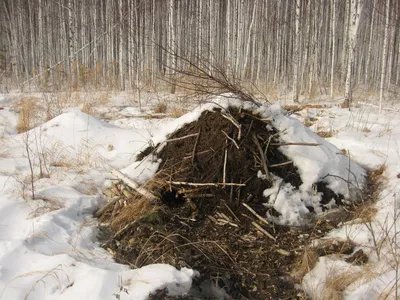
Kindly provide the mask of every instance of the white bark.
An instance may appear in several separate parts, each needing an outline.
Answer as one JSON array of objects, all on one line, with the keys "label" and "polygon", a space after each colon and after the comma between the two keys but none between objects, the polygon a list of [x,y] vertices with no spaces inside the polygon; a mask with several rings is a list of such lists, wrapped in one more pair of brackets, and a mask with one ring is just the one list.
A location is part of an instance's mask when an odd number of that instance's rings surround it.
[{"label": "white bark", "polygon": [[367,60],[365,70],[365,84],[368,85],[369,85],[369,78],[371,59],[372,47],[373,43],[373,39],[375,16],[376,7],[374,6],[376,5],[375,2],[377,0],[372,0],[372,12],[370,29],[369,36],[369,42],[367,56]]},{"label": "white bark", "polygon": [[300,37],[299,33],[300,27],[300,10],[301,0],[296,0],[296,5],[295,36],[295,48],[293,56],[293,89],[292,87],[293,93],[293,101],[295,102],[299,102],[298,95],[298,78],[299,58],[299,54],[300,46],[299,48],[300,41],[299,43]]},{"label": "white bark", "polygon": [[336,0],[332,0],[332,45],[331,64],[331,77],[330,96],[333,100],[334,96],[334,92],[335,64],[336,41]]},{"label": "white bark", "polygon": [[362,6],[362,0],[351,0],[351,20],[349,34],[349,40],[348,57],[347,70],[345,90],[345,98],[344,107],[350,108],[351,101],[352,95],[352,81],[351,79],[354,68],[354,60],[356,48],[356,42],[357,32],[359,24]]},{"label": "white bark", "polygon": [[244,57],[244,64],[243,66],[244,72],[245,75],[248,70],[248,64],[250,53],[250,46],[252,41],[254,37],[253,27],[255,18],[256,8],[258,8],[258,0],[255,0],[254,5],[253,3],[253,8],[251,20],[249,28],[248,38],[246,44],[246,51]]},{"label": "white bark", "polygon": [[389,21],[390,9],[389,11],[390,5],[390,0],[386,0],[385,9],[386,13],[385,24],[385,32],[384,36],[383,53],[382,57],[381,76],[380,92],[379,103],[379,114],[381,113],[382,109],[382,105],[384,94],[384,89],[385,77],[387,66],[388,39],[389,25]]},{"label": "white bark", "polygon": [[123,39],[123,30],[122,7],[123,3],[122,0],[119,0],[119,48],[119,55],[118,53],[119,61],[119,73],[120,89],[123,90],[125,89],[124,75],[124,71],[123,50],[123,44],[124,46]]}]

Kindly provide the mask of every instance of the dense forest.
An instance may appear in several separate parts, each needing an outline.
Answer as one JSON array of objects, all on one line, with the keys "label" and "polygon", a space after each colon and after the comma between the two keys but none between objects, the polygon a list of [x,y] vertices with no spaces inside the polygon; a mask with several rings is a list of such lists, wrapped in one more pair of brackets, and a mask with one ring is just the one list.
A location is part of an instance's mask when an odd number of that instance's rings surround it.
[{"label": "dense forest", "polygon": [[344,95],[350,99],[352,87],[363,86],[373,91],[382,92],[400,83],[400,1],[396,0],[28,0],[2,0],[0,6],[0,84],[8,88],[35,89],[60,89],[70,85],[76,89],[87,87],[121,89],[136,89],[154,85],[171,71],[182,70],[200,62],[208,70],[219,69],[227,75],[255,85],[265,90],[278,87],[292,91],[295,102],[299,94],[309,94],[316,88],[326,95]]}]

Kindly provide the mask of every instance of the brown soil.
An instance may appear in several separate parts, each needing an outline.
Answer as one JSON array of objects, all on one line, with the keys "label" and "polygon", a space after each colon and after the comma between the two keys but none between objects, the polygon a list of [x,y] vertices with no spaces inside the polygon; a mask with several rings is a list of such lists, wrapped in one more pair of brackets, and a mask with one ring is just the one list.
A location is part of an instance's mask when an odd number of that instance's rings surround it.
[{"label": "brown soil", "polygon": [[[114,253],[117,261],[138,267],[154,263],[165,263],[178,267],[188,267],[199,271],[201,276],[193,285],[199,287],[202,281],[210,281],[216,286],[224,289],[230,297],[225,299],[303,299],[307,298],[295,286],[290,274],[298,262],[310,240],[321,237],[328,231],[336,227],[341,222],[351,218],[351,213],[319,220],[311,220],[307,226],[294,228],[285,226],[279,226],[262,222],[242,204],[245,203],[261,216],[266,216],[267,210],[264,205],[263,191],[271,186],[270,181],[256,177],[258,170],[263,170],[260,151],[256,139],[266,154],[268,167],[289,161],[274,144],[279,144],[279,135],[275,129],[267,130],[266,126],[270,124],[249,112],[231,109],[228,114],[241,124],[241,138],[236,126],[221,115],[221,111],[204,112],[198,121],[187,125],[173,134],[161,150],[157,151],[158,147],[146,149],[137,159],[153,154],[163,160],[153,180],[152,192],[160,196],[160,200],[155,204],[160,208],[135,219],[120,233],[125,224],[112,228],[111,238],[104,243],[104,247]],[[302,183],[296,168],[290,163],[273,168],[269,168],[271,172],[297,187]],[[322,207],[334,197],[338,205],[342,204],[342,196],[334,193],[322,183],[317,183],[318,192],[323,192]],[[225,174],[227,183],[244,184],[246,186],[191,186],[186,183],[222,183]],[[110,221],[111,211],[107,211],[102,217],[102,221]],[[277,211],[269,210],[270,215],[279,215]],[[165,296],[165,292],[159,290],[158,294]],[[239,149],[235,145],[226,135],[235,141]],[[267,236],[263,230],[269,233],[273,238]],[[132,199],[131,207],[136,204]],[[255,222],[261,229],[254,227]],[[113,218],[119,218],[118,212]],[[186,182],[181,184],[173,182]]]}]

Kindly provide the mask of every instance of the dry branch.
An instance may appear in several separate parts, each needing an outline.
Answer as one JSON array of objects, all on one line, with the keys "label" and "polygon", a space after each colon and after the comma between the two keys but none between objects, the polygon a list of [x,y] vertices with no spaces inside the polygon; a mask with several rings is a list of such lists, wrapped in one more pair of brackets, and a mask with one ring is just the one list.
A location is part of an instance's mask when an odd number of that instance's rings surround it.
[{"label": "dry branch", "polygon": [[276,146],[290,146],[294,145],[299,146],[321,146],[321,144],[317,143],[313,143],[297,142],[290,142],[286,143],[272,143],[269,145]]},{"label": "dry branch", "polygon": [[284,255],[282,256],[287,256],[287,257],[291,256],[291,253],[290,252],[283,249],[278,249],[275,251],[279,254]]},{"label": "dry branch", "polygon": [[241,138],[241,124],[240,124],[229,114],[221,113],[222,117],[223,117],[228,120],[236,127],[237,127],[238,131],[238,140],[242,139]]},{"label": "dry branch", "polygon": [[264,171],[268,181],[271,183],[273,183],[273,179],[270,174],[268,168],[266,161],[266,158],[263,151],[261,146],[258,140],[258,139],[254,133],[253,135],[253,139],[259,151],[261,156],[261,160],[263,165]]},{"label": "dry branch", "polygon": [[94,213],[94,217],[98,218],[99,217],[109,208],[113,205],[122,198],[118,196],[117,196],[113,198],[112,198],[104,207],[98,210]]},{"label": "dry branch", "polygon": [[246,208],[256,217],[262,222],[266,224],[267,225],[269,225],[269,223],[266,219],[262,217],[249,206],[245,203],[242,203],[242,205]]},{"label": "dry branch", "polygon": [[275,241],[276,241],[276,238],[274,237],[258,224],[256,222],[252,222],[252,225],[258,230],[269,238]]},{"label": "dry branch", "polygon": [[[227,160],[228,152],[226,147],[224,153],[224,158],[223,173],[223,183],[226,183],[226,168]],[[226,144],[228,143],[226,139]]]},{"label": "dry branch", "polygon": [[225,132],[222,130],[221,131],[227,138],[233,142],[237,149],[239,149],[239,146],[233,138],[229,137],[229,135]]},{"label": "dry branch", "polygon": [[195,159],[197,146],[200,138],[201,130],[200,130],[197,135],[197,137],[193,148],[192,157],[192,165],[194,165],[194,161]]},{"label": "dry branch", "polygon": [[278,167],[287,165],[292,164],[293,164],[293,161],[291,160],[286,162],[270,165],[268,166],[271,168]]},{"label": "dry branch", "polygon": [[179,138],[167,139],[166,142],[170,142],[177,141],[192,137],[197,136],[200,134],[198,133],[194,134],[190,134],[186,136],[180,137]]},{"label": "dry branch", "polygon": [[246,186],[245,184],[233,183],[199,183],[185,182],[167,181],[168,184],[177,185],[197,186],[208,186],[212,187],[227,186],[240,186],[238,187]]},{"label": "dry branch", "polygon": [[158,198],[150,192],[145,189],[141,187],[134,181],[123,174],[120,171],[116,170],[112,170],[111,173],[123,182],[128,186],[144,197],[150,200],[154,200]]}]

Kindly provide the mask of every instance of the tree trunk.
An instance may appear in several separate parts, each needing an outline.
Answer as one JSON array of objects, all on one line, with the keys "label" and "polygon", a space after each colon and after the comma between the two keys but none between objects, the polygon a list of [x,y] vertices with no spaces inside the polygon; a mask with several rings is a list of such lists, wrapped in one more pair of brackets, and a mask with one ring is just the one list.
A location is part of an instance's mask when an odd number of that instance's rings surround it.
[{"label": "tree trunk", "polygon": [[347,70],[345,92],[345,98],[344,102],[343,107],[350,108],[352,99],[352,79],[351,79],[354,68],[354,56],[355,58],[357,32],[361,13],[362,5],[362,0],[351,0],[351,11],[350,9],[351,17],[351,22],[350,26],[348,55]]},{"label": "tree trunk", "polygon": [[385,25],[385,32],[384,36],[383,53],[382,57],[381,76],[380,93],[379,102],[379,114],[381,113],[384,94],[384,89],[385,77],[387,66],[388,39],[389,27],[390,4],[390,0],[386,0],[385,8],[386,12]]},{"label": "tree trunk", "polygon": [[300,0],[296,0],[296,7],[295,34],[295,49],[293,55],[293,65],[294,63],[293,72],[293,101],[297,103],[299,102],[298,95],[298,78],[299,56],[299,44],[300,36],[299,32],[300,26],[300,8],[301,2]]}]

